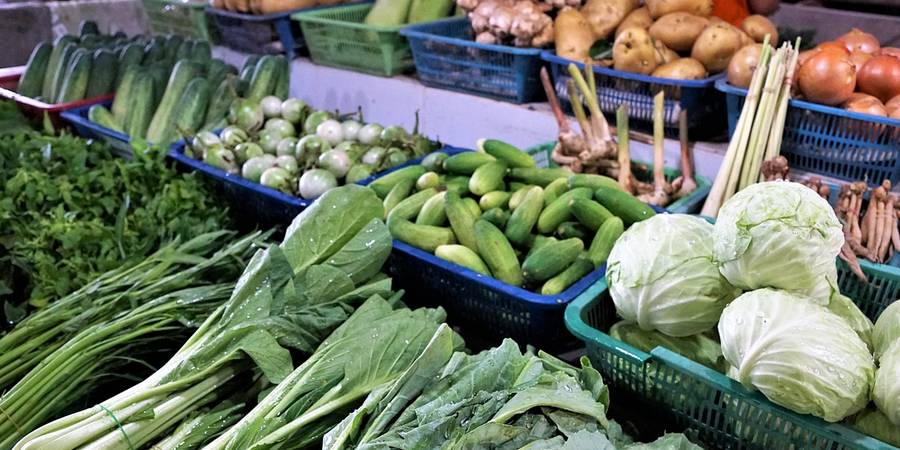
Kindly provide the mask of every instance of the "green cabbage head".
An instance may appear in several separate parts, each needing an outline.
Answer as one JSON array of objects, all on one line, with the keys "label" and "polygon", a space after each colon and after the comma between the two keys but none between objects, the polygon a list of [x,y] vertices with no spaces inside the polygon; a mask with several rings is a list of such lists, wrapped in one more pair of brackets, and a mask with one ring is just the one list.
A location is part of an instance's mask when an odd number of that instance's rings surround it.
[{"label": "green cabbage head", "polygon": [[900,301],[895,301],[885,309],[878,318],[874,326],[872,333],[873,346],[876,359],[880,358],[882,353],[886,352],[889,346],[896,342],[900,342]]},{"label": "green cabbage head", "polygon": [[880,411],[896,426],[900,426],[900,340],[892,344],[881,356],[879,363],[879,367],[876,372],[873,391],[873,400]]},{"label": "green cabbage head", "polygon": [[815,302],[823,305],[827,304],[837,276],[835,260],[844,242],[841,224],[827,201],[810,189],[797,183],[779,181],[754,184],[734,195],[722,207],[716,220],[714,239],[714,255],[720,266],[720,271],[731,284],[745,290],[751,290],[767,287],[790,291],[810,297]]},{"label": "green cabbage head", "polygon": [[866,407],[874,377],[875,367],[874,360],[866,345],[846,321],[823,307],[787,292],[770,289],[761,289],[745,293],[736,299],[723,311],[718,328],[724,357],[737,370],[729,375],[748,387],[754,387],[775,403],[800,413],[808,413],[832,422],[838,421]]},{"label": "green cabbage head", "polygon": [[851,426],[861,432],[867,434],[894,446],[900,447],[900,426],[893,425],[882,412],[874,409],[867,409],[855,416]]},{"label": "green cabbage head", "polygon": [[668,335],[678,337],[688,336],[713,329],[723,308],[740,293],[722,277],[712,256],[712,225],[697,217],[678,214],[660,214],[633,225],[619,238],[610,254],[607,265],[607,277],[610,293],[618,313],[623,319],[635,323],[643,330],[657,330]]}]

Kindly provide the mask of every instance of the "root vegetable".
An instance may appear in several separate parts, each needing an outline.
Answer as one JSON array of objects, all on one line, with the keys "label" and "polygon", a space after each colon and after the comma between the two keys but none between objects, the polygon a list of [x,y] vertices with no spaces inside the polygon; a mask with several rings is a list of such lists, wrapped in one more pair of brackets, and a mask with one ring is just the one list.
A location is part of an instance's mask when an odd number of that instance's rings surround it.
[{"label": "root vegetable", "polygon": [[850,53],[849,58],[855,69],[858,73],[869,59],[871,59],[872,55],[859,50],[855,50]]},{"label": "root vegetable", "polygon": [[685,12],[674,12],[665,15],[656,20],[649,28],[649,32],[652,37],[660,41],[668,47],[678,52],[682,52],[690,50],[696,40],[705,28],[710,24],[707,18],[698,16]]},{"label": "root vegetable", "polygon": [[687,12],[704,17],[708,17],[712,15],[714,7],[714,0],[646,0],[646,4],[651,16],[655,19],[670,13],[680,11]]},{"label": "root vegetable", "polygon": [[590,57],[590,49],[595,40],[594,34],[590,25],[582,13],[574,9],[565,9],[558,14],[554,25],[556,52],[561,57],[583,62],[587,61]]},{"label": "root vegetable", "polygon": [[637,0],[588,0],[581,11],[591,25],[595,35],[599,40],[608,37],[631,11],[635,10],[639,6]]},{"label": "root vegetable", "polygon": [[892,113],[900,108],[900,95],[897,95],[885,102],[885,107],[888,113]]},{"label": "root vegetable", "polygon": [[665,44],[658,40],[652,39],[655,55],[655,59],[657,66],[664,64],[672,62],[680,58],[679,54],[674,51],[666,46]]},{"label": "root vegetable", "polygon": [[707,69],[711,73],[715,73],[720,72],[726,69],[731,58],[741,47],[741,39],[736,28],[726,24],[716,23],[718,24],[712,24],[705,29],[695,41],[691,53],[691,57],[701,62]]},{"label": "root vegetable", "polygon": [[789,180],[789,165],[787,159],[783,156],[780,155],[770,160],[763,161],[761,168],[764,181]]},{"label": "root vegetable", "polygon": [[900,58],[900,48],[894,47],[883,47],[875,54],[878,55],[891,56],[895,57]]},{"label": "root vegetable", "polygon": [[681,110],[679,114],[679,133],[681,170],[682,174],[672,181],[673,197],[677,199],[685,197],[691,193],[698,187],[694,176],[693,159],[689,141],[688,130],[687,110]]},{"label": "root vegetable", "polygon": [[740,27],[747,35],[757,43],[761,43],[768,34],[769,37],[769,42],[777,45],[779,41],[779,35],[776,27],[769,19],[761,15],[751,15],[743,20]]},{"label": "root vegetable", "polygon": [[799,70],[798,78],[799,88],[803,95],[810,101],[830,105],[838,105],[849,99],[853,92],[856,85],[856,74],[853,66],[848,57],[840,55],[834,52],[822,50],[810,58]]},{"label": "root vegetable", "polygon": [[858,86],[860,91],[874,96],[885,102],[900,94],[900,58],[895,58],[891,56],[878,55],[868,60],[857,75]]},{"label": "root vegetable", "polygon": [[885,107],[880,100],[870,95],[862,93],[855,93],[841,106],[845,109],[849,111],[875,115],[885,117],[887,114]]},{"label": "root vegetable", "polygon": [[835,41],[841,44],[846,48],[848,52],[861,51],[868,54],[874,54],[880,50],[880,45],[878,39],[873,35],[865,32],[854,27],[853,29],[836,39]]},{"label": "root vegetable", "polygon": [[707,73],[705,67],[698,61],[692,58],[680,58],[676,60],[659,66],[650,74],[655,77],[683,80],[698,80],[706,77]]},{"label": "root vegetable", "polygon": [[653,123],[654,121],[654,137],[653,141],[654,153],[653,180],[653,191],[639,196],[639,199],[652,205],[660,206],[664,206],[669,203],[672,190],[671,186],[666,182],[664,173],[664,94],[661,90],[654,98]]},{"label": "root vegetable", "polygon": [[756,70],[758,65],[762,48],[762,44],[754,44],[741,48],[731,59],[727,68],[727,78],[729,83],[734,86],[745,88],[749,87],[753,74]]},{"label": "root vegetable", "polygon": [[614,37],[618,37],[622,31],[630,27],[635,27],[647,29],[653,24],[653,20],[649,13],[649,11],[645,5],[630,12],[617,26]]},{"label": "root vegetable", "polygon": [[652,40],[649,34],[646,30],[639,28],[630,28],[623,31],[615,41],[613,47],[613,53],[614,69],[644,74],[650,74],[657,66],[655,51]]},{"label": "root vegetable", "polygon": [[837,42],[832,41],[828,41],[820,44],[813,49],[816,52],[833,52],[840,55],[845,56],[849,56],[849,52],[844,45]]}]

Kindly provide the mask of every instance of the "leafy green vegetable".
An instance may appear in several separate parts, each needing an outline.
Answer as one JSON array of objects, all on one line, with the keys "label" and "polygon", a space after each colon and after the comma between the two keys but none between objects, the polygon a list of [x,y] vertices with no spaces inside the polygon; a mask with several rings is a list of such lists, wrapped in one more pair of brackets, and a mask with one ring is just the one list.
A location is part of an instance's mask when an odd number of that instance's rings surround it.
[{"label": "leafy green vegetable", "polygon": [[641,329],[635,324],[624,321],[615,324],[610,328],[609,335],[648,353],[659,346],[679,354],[710,368],[723,372],[727,369],[727,364],[724,359],[719,342],[703,334],[699,334],[683,337],[672,337],[656,331],[646,331]]},{"label": "leafy green vegetable", "polygon": [[236,404],[226,401],[214,408],[196,414],[188,418],[171,434],[153,446],[150,450],[194,450],[202,447],[240,419],[245,405],[241,403]]},{"label": "leafy green vegetable", "polygon": [[894,446],[900,446],[900,426],[892,424],[884,413],[873,409],[868,409],[862,411],[856,415],[851,423],[852,427],[862,432]]},{"label": "leafy green vegetable", "polygon": [[879,366],[875,374],[875,378],[872,393],[872,397],[879,410],[896,426],[900,426],[900,341],[895,341],[881,356],[879,360]]},{"label": "leafy green vegetable", "polygon": [[873,327],[872,336],[875,358],[880,358],[882,354],[886,352],[893,343],[900,342],[900,301],[894,301],[879,315],[877,320]]}]

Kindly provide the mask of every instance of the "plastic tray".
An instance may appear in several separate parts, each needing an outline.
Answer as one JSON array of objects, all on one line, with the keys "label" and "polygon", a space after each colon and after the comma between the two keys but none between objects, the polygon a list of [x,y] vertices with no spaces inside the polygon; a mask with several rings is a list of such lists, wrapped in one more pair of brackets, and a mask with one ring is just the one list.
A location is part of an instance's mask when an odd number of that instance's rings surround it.
[{"label": "plastic tray", "polygon": [[[887,178],[895,184],[900,182],[900,120],[846,111],[841,109],[798,100],[790,100],[785,124],[781,152],[789,161],[792,168],[850,181],[868,180],[871,185],[877,185]],[[727,105],[729,133],[733,133],[741,113],[747,91],[730,85],[723,79],[716,82],[716,89],[725,93]]]},{"label": "plastic tray", "polygon": [[[716,138],[724,136],[726,126],[724,100],[723,95],[714,88],[716,80],[724,78],[722,74],[699,80],[674,80],[620,71],[594,65],[597,85],[599,105],[601,110],[614,126],[616,108],[623,104],[629,107],[629,127],[634,130],[652,133],[653,127],[653,97],[660,91],[665,92],[664,115],[666,137],[678,138],[678,118],[681,111],[686,109],[688,116],[688,127],[691,140]],[[571,78],[568,72],[568,64],[576,64],[582,71],[585,64],[557,56],[554,51],[544,51],[541,56],[550,66],[556,92],[563,106],[571,110],[565,82]]]},{"label": "plastic tray", "polygon": [[49,104],[17,93],[18,82],[25,69],[25,65],[0,69],[0,98],[15,101],[20,109],[27,117],[37,120],[42,120],[45,112],[55,127],[63,125],[60,113],[110,100],[114,97],[114,93],[67,103]]},{"label": "plastic tray", "polygon": [[[697,184],[697,188],[691,194],[676,201],[667,206],[665,210],[671,213],[677,213],[692,214],[699,213],[702,208],[704,202],[710,191],[711,185],[710,180],[699,175],[695,175],[695,180]],[[524,150],[535,159],[539,167],[554,167],[558,166],[552,160],[551,154],[556,142],[549,142]],[[665,173],[666,179],[669,181],[681,175],[680,170],[666,168]],[[647,177],[638,177],[643,180],[649,180],[652,165],[641,161],[633,160],[634,163],[645,165],[648,168]]]},{"label": "plastic tray", "polygon": [[153,34],[174,34],[207,40],[211,42],[215,42],[215,28],[209,25],[205,12],[207,2],[201,1],[152,0],[142,0]]},{"label": "plastic tray", "polygon": [[[84,105],[61,113],[62,120],[69,122],[79,135],[85,138],[99,140],[106,142],[112,147],[117,154],[124,157],[130,157],[131,153],[131,136],[102,126],[92,122],[88,118],[88,112],[91,105]],[[103,104],[108,107],[112,104],[111,100],[104,100]]]},{"label": "plastic tray", "polygon": [[518,103],[523,103],[541,100],[545,97],[542,89],[539,73],[542,63],[540,56],[542,49],[483,44],[473,41],[471,24],[467,18],[450,18],[433,22],[408,26],[399,32],[408,38],[411,46],[419,78],[425,85]]},{"label": "plastic tray", "polygon": [[378,27],[364,24],[363,20],[372,6],[370,3],[321,9],[293,14],[292,18],[300,22],[304,37],[312,59],[317,64],[347,69],[382,76],[393,76],[414,68],[412,53],[407,39],[399,34],[400,27]]},{"label": "plastic tray", "polygon": [[[759,392],[749,390],[727,376],[659,346],[648,353],[613,338],[605,333],[618,320],[613,302],[608,294],[606,280],[601,280],[571,303],[564,314],[567,328],[585,344],[588,356],[610,386],[638,396],[646,403],[645,407],[663,411],[679,425],[697,431],[700,439],[713,448],[742,449],[812,449],[842,450],[846,449],[887,450],[896,448],[838,423],[832,424],[812,416],[798,414],[772,403]],[[839,264],[839,283],[842,293],[852,298],[866,315],[873,319],[900,295],[900,269],[884,266],[877,266],[861,261],[861,265],[870,278],[868,286],[859,282],[843,264]]]}]

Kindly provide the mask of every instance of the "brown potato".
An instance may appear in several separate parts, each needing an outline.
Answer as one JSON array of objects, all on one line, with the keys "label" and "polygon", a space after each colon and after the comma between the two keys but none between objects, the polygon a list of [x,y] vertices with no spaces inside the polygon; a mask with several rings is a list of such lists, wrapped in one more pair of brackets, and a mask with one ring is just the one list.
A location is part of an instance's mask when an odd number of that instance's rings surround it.
[{"label": "brown potato", "polygon": [[677,60],[667,63],[656,68],[651,75],[655,77],[683,80],[696,80],[704,78],[708,75],[704,66],[698,61],[692,58],[679,58]]},{"label": "brown potato", "polygon": [[726,24],[714,24],[707,27],[700,35],[695,42],[692,48],[691,57],[701,62],[707,69],[711,73],[716,73],[725,70],[733,55],[742,47],[741,42],[741,38],[736,28]]},{"label": "brown potato", "polygon": [[655,51],[652,40],[648,32],[641,28],[633,27],[624,30],[615,41],[613,47],[613,53],[614,69],[630,72],[645,74],[650,74],[657,66]]},{"label": "brown potato", "polygon": [[681,58],[676,52],[669,48],[663,43],[657,39],[653,39],[653,44],[655,52],[655,58],[657,65],[665,64]]},{"label": "brown potato", "polygon": [[627,15],[617,27],[615,33],[615,37],[618,37],[623,30],[630,27],[637,27],[647,29],[653,24],[653,21],[646,6],[643,6],[632,11]]},{"label": "brown potato", "polygon": [[779,41],[779,37],[777,29],[773,23],[767,18],[761,15],[752,15],[742,20],[740,28],[756,42],[761,43],[763,42],[766,35],[769,35],[769,43],[773,45],[777,45]]},{"label": "brown potato", "polygon": [[554,23],[554,37],[557,55],[561,57],[584,62],[590,59],[590,49],[595,41],[595,39],[591,26],[583,15],[578,10],[572,9],[567,9],[562,11],[558,14]]},{"label": "brown potato", "polygon": [[591,25],[596,38],[601,39],[608,37],[631,11],[635,9],[639,6],[637,0],[588,0],[581,12]]},{"label": "brown potato", "polygon": [[749,87],[754,73],[758,65],[762,49],[762,44],[751,44],[740,49],[731,59],[727,68],[727,78],[730,85],[745,88]]},{"label": "brown potato", "polygon": [[708,17],[712,15],[714,7],[714,0],[646,0],[646,4],[651,16],[655,19],[659,18],[669,13],[681,11],[691,13],[699,16]]},{"label": "brown potato", "polygon": [[662,41],[668,47],[678,52],[689,51],[692,47],[695,40],[700,34],[709,24],[708,19],[685,12],[672,12],[661,17],[649,28],[649,32],[652,38]]}]

